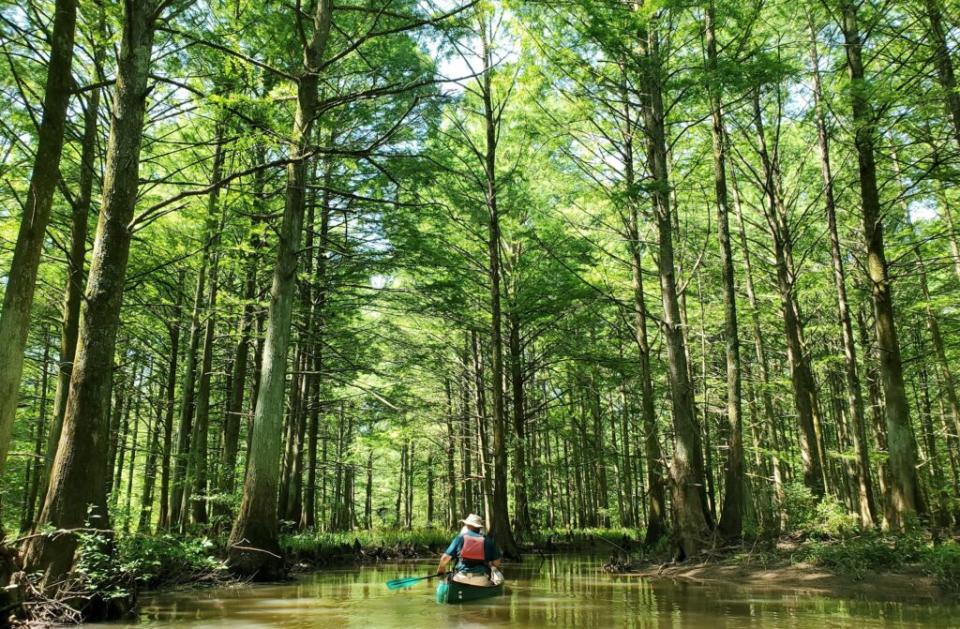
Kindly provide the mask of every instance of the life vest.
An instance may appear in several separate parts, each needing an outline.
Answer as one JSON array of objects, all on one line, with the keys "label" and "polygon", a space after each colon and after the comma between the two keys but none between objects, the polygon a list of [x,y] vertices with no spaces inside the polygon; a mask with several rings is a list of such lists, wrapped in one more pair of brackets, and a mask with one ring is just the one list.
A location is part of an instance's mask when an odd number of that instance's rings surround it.
[{"label": "life vest", "polygon": [[482,536],[464,535],[462,548],[460,552],[461,559],[477,562],[483,562],[486,560],[485,545],[485,538]]}]

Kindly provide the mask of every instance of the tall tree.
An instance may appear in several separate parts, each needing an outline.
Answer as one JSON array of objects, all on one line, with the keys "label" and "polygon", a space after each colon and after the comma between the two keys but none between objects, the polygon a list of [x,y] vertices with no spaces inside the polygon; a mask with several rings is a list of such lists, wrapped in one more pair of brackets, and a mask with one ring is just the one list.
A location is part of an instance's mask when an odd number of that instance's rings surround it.
[{"label": "tall tree", "polygon": [[866,424],[857,359],[857,353],[846,287],[846,275],[837,224],[836,204],[833,173],[820,70],[820,58],[817,42],[817,29],[810,15],[810,54],[813,78],[814,114],[816,123],[821,172],[824,185],[824,203],[830,240],[834,281],[837,297],[837,313],[840,326],[844,358],[844,371],[848,412],[853,425],[853,441],[857,459],[856,469],[857,497],[861,524],[866,528],[873,527],[876,518],[869,458],[866,437]]},{"label": "tall tree", "polygon": [[500,191],[497,176],[498,130],[506,102],[496,102],[493,85],[494,66],[491,17],[481,12],[479,33],[481,42],[482,72],[479,82],[485,138],[483,161],[485,184],[484,196],[488,215],[488,256],[490,287],[491,331],[492,426],[494,461],[492,519],[489,530],[507,556],[519,559],[520,553],[514,538],[508,510],[508,490],[507,425],[505,412],[501,291],[501,235],[498,196]]},{"label": "tall tree", "polygon": [[693,557],[706,545],[708,534],[700,433],[694,410],[693,389],[690,379],[677,284],[673,229],[673,217],[665,122],[667,117],[663,102],[663,83],[664,69],[660,53],[660,25],[656,18],[650,18],[650,23],[640,37],[646,64],[643,73],[646,96],[643,104],[649,169],[653,182],[651,194],[658,237],[658,267],[663,308],[662,326],[666,345],[674,427],[676,438],[670,469],[677,535],[685,557]]},{"label": "tall tree", "polygon": [[68,105],[73,86],[72,69],[77,11],[77,0],[57,0],[54,7],[53,27],[50,38],[51,45],[44,96],[42,120],[37,131],[37,144],[28,194],[14,249],[14,254],[6,284],[0,318],[0,474],[4,470],[16,413],[18,396],[38,271],[54,196],[60,178],[59,167],[64,141],[64,131]]},{"label": "tall tree", "polygon": [[317,0],[309,36],[305,17],[298,9],[293,13],[302,42],[302,67],[297,78],[297,104],[293,130],[289,143],[291,155],[298,160],[288,165],[284,212],[280,229],[277,262],[273,276],[258,395],[253,418],[253,432],[241,506],[230,535],[230,565],[239,573],[269,580],[283,574],[284,568],[279,546],[277,517],[279,468],[287,359],[292,313],[294,305],[300,241],[305,208],[309,145],[317,112],[319,74],[322,69],[333,22],[333,3],[329,0]]},{"label": "tall tree", "polygon": [[28,540],[24,552],[24,564],[29,570],[42,572],[44,586],[57,591],[69,586],[63,578],[71,570],[78,541],[76,531],[86,526],[101,530],[110,530],[105,495],[106,431],[110,394],[110,366],[113,362],[123,291],[132,236],[131,224],[139,185],[139,159],[154,37],[162,11],[170,5],[159,0],[145,0],[124,6],[123,32],[113,99],[114,110],[107,152],[103,197],[84,304],[82,321],[61,438],[50,476],[45,502],[38,520],[40,527],[52,527],[56,532],[38,535]]},{"label": "tall tree", "polygon": [[736,298],[736,285],[729,222],[730,211],[726,167],[726,135],[722,107],[722,91],[719,74],[715,3],[711,1],[706,10],[705,28],[708,80],[710,84],[710,101],[714,155],[714,178],[718,217],[718,237],[721,253],[721,267],[723,280],[727,390],[727,419],[729,426],[729,442],[724,473],[724,499],[719,525],[719,532],[728,539],[739,539],[742,533],[742,520],[745,508],[744,463],[742,432],[742,395],[740,350]]},{"label": "tall tree", "polygon": [[870,100],[870,86],[866,78],[857,4],[851,0],[842,0],[839,5],[841,25],[845,44],[847,67],[851,83],[850,94],[855,147],[858,157],[860,192],[864,233],[866,244],[866,267],[873,297],[876,336],[880,360],[880,371],[883,387],[890,466],[893,483],[891,496],[895,521],[890,524],[900,529],[907,526],[911,515],[923,513],[924,505],[916,470],[916,444],[911,422],[894,310],[894,301],[884,239],[884,222],[878,185],[875,149],[876,123]]}]

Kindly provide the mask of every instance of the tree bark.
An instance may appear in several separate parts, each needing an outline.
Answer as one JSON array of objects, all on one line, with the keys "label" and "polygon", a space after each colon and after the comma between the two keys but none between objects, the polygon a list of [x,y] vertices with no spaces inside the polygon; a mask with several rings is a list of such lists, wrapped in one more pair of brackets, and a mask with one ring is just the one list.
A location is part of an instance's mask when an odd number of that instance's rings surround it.
[{"label": "tree bark", "polygon": [[170,528],[170,481],[173,427],[175,414],[176,384],[180,346],[180,324],[183,313],[183,285],[185,277],[185,272],[181,270],[178,275],[175,303],[173,309],[170,323],[168,323],[168,333],[170,341],[170,355],[166,377],[164,410],[165,414],[161,466],[161,480],[159,501],[158,530],[165,530]]},{"label": "tree bark", "polygon": [[[252,251],[247,255],[243,296],[244,306],[239,325],[239,336],[233,354],[229,393],[223,421],[222,434],[223,446],[220,459],[221,469],[219,488],[221,494],[228,495],[233,493],[236,483],[236,471],[244,393],[246,387],[250,348],[255,317],[255,302],[257,295],[257,272],[258,252],[261,243],[257,232],[259,228],[257,221],[252,227],[253,233],[250,239]],[[263,172],[258,172],[254,179],[254,198],[259,202],[262,197],[264,185]],[[215,506],[215,513],[226,522],[232,515],[228,506],[222,501]],[[264,158],[263,149],[257,148],[257,162],[263,164]]]},{"label": "tree bark", "polygon": [[182,528],[184,516],[184,497],[188,484],[188,472],[195,405],[197,354],[200,349],[201,335],[201,320],[202,304],[204,299],[208,260],[208,246],[209,231],[204,236],[204,251],[198,276],[191,318],[190,335],[185,358],[186,366],[182,387],[182,394],[174,468],[172,489],[170,495],[169,524],[172,529]]},{"label": "tree bark", "polygon": [[523,373],[523,356],[520,318],[516,311],[516,304],[513,304],[508,316],[509,326],[510,374],[511,381],[513,416],[516,442],[514,450],[514,519],[517,531],[522,533],[529,532],[532,527],[528,497],[527,478],[529,473],[527,469],[526,434],[526,422],[525,380]]},{"label": "tree bark", "polygon": [[[644,455],[647,467],[647,513],[645,537],[645,544],[653,546],[667,533],[666,512],[666,501],[662,453],[659,441],[650,356],[651,352],[648,336],[648,313],[645,300],[643,280],[643,262],[639,226],[639,199],[631,194],[626,222],[631,269],[634,338],[639,352],[641,395],[641,413],[643,425]],[[624,152],[625,183],[628,190],[636,190],[634,126],[628,109],[625,113],[627,128]]]},{"label": "tree bark", "polygon": [[[48,437],[40,502],[45,498],[46,484],[60,437],[79,331],[80,315],[85,277],[85,260],[89,218],[96,167],[95,163],[99,130],[98,120],[101,89],[93,89],[88,97],[84,114],[84,125],[81,152],[81,168],[78,195],[72,207],[70,245],[68,257],[68,274],[64,297],[57,386],[54,401],[54,412]],[[101,76],[105,49],[98,45],[94,52],[94,66],[97,76]],[[101,35],[105,30],[105,15],[101,5],[98,29]]]},{"label": "tree bark", "polygon": [[211,181],[214,186],[208,197],[207,220],[209,227],[209,259],[208,293],[206,300],[204,329],[195,420],[193,428],[190,462],[190,472],[192,487],[185,490],[188,498],[184,506],[191,505],[193,523],[206,524],[208,520],[206,500],[208,475],[207,450],[209,427],[211,384],[213,365],[213,350],[216,328],[216,306],[219,284],[220,236],[223,230],[225,217],[220,219],[218,227],[216,222],[219,211],[220,186],[216,185],[223,177],[224,148],[223,144],[224,124],[219,122],[215,134],[215,145],[212,168]]},{"label": "tree bark", "polygon": [[774,489],[774,494],[779,512],[780,526],[784,525],[786,515],[781,508],[784,500],[783,469],[779,454],[780,445],[777,437],[776,416],[771,391],[768,361],[762,331],[759,308],[753,281],[753,272],[749,246],[742,211],[736,177],[731,177],[734,209],[737,221],[740,245],[743,254],[744,282],[750,308],[752,332],[756,365],[760,377],[759,390],[764,413],[763,430],[767,447],[771,449],[770,464]]},{"label": "tree bark", "polygon": [[759,90],[755,90],[753,96],[753,112],[758,144],[758,151],[763,171],[763,193],[765,197],[764,213],[773,241],[776,264],[776,274],[784,323],[788,363],[790,367],[794,401],[798,416],[801,456],[805,484],[815,496],[823,496],[825,492],[825,481],[820,439],[817,428],[820,423],[816,386],[806,353],[803,335],[803,322],[796,296],[795,275],[792,252],[793,238],[777,187],[777,164],[768,151],[761,107]]},{"label": "tree bark", "polygon": [[[144,468],[144,477],[140,503],[140,514],[137,529],[138,533],[143,534],[149,533],[151,519],[153,514],[154,492],[156,484],[157,461],[159,454],[159,443],[163,419],[164,406],[158,399],[154,401],[155,414],[149,435],[147,449],[147,457]],[[163,393],[163,388],[159,386],[158,397]]]},{"label": "tree bark", "polygon": [[43,455],[42,450],[45,434],[48,399],[47,393],[49,374],[49,333],[45,331],[43,341],[43,355],[41,365],[41,376],[39,386],[39,397],[40,401],[37,420],[33,428],[34,432],[33,437],[34,445],[33,460],[28,463],[26,471],[26,481],[25,502],[21,522],[21,532],[29,531],[35,521],[35,513],[40,486],[44,478],[41,474],[43,470]]}]

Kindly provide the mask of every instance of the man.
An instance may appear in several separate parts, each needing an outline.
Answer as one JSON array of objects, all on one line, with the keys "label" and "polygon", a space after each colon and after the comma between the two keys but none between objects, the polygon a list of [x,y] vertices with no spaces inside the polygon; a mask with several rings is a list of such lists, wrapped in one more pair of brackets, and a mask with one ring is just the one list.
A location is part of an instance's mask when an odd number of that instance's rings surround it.
[{"label": "man", "polygon": [[492,538],[483,535],[484,522],[479,515],[471,514],[461,522],[465,527],[453,540],[441,557],[437,570],[438,574],[445,575],[447,566],[453,558],[458,559],[452,580],[461,583],[483,587],[493,586],[494,584],[490,577],[490,569],[500,567],[500,554]]}]

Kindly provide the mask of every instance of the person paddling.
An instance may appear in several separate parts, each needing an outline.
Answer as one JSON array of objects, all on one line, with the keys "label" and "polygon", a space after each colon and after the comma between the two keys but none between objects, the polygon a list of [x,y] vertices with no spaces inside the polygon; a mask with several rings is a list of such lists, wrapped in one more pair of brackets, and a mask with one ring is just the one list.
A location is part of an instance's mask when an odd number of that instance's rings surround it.
[{"label": "person paddling", "polygon": [[490,569],[500,567],[500,553],[493,539],[482,534],[484,523],[479,515],[471,514],[460,522],[465,526],[450,544],[442,556],[437,569],[437,574],[444,575],[451,559],[458,559],[452,580],[461,583],[483,587],[493,586]]}]

